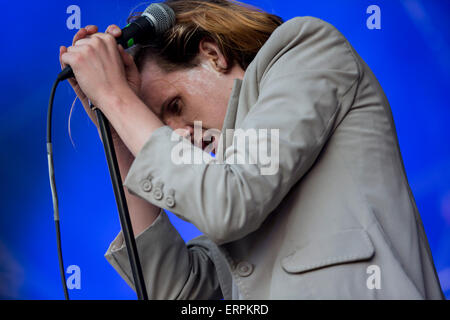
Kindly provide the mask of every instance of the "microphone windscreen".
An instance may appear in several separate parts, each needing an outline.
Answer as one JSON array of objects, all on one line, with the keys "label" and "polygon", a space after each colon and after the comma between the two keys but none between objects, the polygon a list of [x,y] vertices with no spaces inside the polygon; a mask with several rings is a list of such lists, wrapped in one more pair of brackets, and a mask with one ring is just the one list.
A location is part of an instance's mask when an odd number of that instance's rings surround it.
[{"label": "microphone windscreen", "polygon": [[146,17],[152,21],[155,29],[156,34],[160,34],[163,33],[175,25],[176,16],[173,10],[167,5],[163,3],[153,3],[146,8],[146,10],[141,15]]}]

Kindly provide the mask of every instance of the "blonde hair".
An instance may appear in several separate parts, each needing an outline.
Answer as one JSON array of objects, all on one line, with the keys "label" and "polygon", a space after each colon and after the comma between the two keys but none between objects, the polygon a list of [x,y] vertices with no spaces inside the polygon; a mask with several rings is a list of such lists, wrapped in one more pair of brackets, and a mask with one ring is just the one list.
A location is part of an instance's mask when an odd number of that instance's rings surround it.
[{"label": "blonde hair", "polygon": [[[284,22],[276,15],[267,13],[255,7],[237,1],[225,0],[166,0],[164,3],[171,7],[176,15],[176,24],[159,38],[144,46],[135,56],[136,64],[140,70],[146,58],[150,57],[154,59],[161,68],[167,72],[178,70],[184,68],[191,68],[197,65],[196,58],[198,54],[200,41],[205,37],[215,41],[231,68],[236,62],[245,70],[275,29]],[[126,21],[130,22],[141,14],[141,12],[133,12]]]}]

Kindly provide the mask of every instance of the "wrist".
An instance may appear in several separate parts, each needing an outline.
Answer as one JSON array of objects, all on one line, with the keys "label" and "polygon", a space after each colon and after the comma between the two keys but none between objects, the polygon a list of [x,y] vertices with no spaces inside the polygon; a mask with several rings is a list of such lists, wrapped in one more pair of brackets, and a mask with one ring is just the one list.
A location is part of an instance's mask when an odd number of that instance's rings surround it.
[{"label": "wrist", "polygon": [[116,111],[120,112],[122,108],[133,103],[137,100],[140,100],[136,94],[134,93],[132,89],[128,87],[125,87],[118,90],[114,90],[113,92],[108,92],[102,95],[103,97],[99,103],[99,107],[105,115],[110,112]]},{"label": "wrist", "polygon": [[122,91],[116,91],[112,94],[104,96],[104,99],[101,103],[100,108],[112,126],[113,126],[124,143],[133,156],[137,155],[142,147],[149,138],[152,132],[158,128],[164,125],[161,121],[139,97],[134,92],[131,88],[127,87]]}]

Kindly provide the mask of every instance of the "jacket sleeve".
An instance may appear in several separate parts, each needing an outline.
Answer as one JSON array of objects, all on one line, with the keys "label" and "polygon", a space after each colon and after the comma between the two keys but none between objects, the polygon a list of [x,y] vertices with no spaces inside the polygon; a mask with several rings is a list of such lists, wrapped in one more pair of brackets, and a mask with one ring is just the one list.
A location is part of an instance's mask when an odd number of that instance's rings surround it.
[{"label": "jacket sleeve", "polygon": [[[191,299],[231,299],[231,275],[227,270],[225,258],[221,256],[218,248],[209,240],[203,236],[194,239],[186,244],[172,225],[165,212],[161,210],[160,214],[154,223],[136,237],[136,242],[138,253],[142,267],[145,283],[149,299],[180,299],[184,300]],[[134,282],[128,258],[127,251],[121,230],[107,250],[105,257],[108,261],[133,290],[135,290]]]},{"label": "jacket sleeve", "polygon": [[[311,17],[299,17],[285,23],[276,29],[247,70],[243,82],[239,103],[247,104],[248,94],[244,99],[241,93],[256,83],[258,94],[248,113],[233,135],[233,143],[225,150],[224,161],[214,159],[197,147],[193,147],[194,158],[206,159],[200,164],[180,164],[173,161],[172,154],[179,146],[180,141],[169,126],[163,126],[155,131],[137,156],[126,178],[125,185],[129,191],[160,207],[168,209],[183,219],[192,223],[213,241],[221,244],[239,239],[258,229],[267,216],[277,207],[290,189],[311,167],[334,129],[350,107],[359,78],[359,67],[346,39],[336,28],[320,19]],[[271,150],[270,161],[261,157],[251,159],[255,146]],[[253,130],[257,132],[255,141],[242,147],[238,140]],[[142,186],[150,179],[156,187],[150,191]],[[235,159],[249,159],[244,164]]]}]

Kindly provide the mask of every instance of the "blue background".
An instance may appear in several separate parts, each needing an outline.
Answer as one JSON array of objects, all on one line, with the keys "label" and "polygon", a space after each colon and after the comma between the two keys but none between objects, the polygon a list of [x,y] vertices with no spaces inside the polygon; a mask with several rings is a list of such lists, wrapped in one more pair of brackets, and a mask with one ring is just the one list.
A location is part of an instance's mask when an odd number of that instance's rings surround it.
[{"label": "blue background", "polygon": [[[103,32],[111,22],[123,26],[131,9],[140,2],[133,0],[123,0],[63,1],[7,1],[2,2],[0,37],[4,42],[0,52],[1,72],[0,144],[1,148],[0,183],[1,214],[0,219],[0,298],[17,299],[63,299],[59,273],[51,197],[48,176],[45,144],[46,114],[51,85],[60,69],[58,55],[60,45],[69,45],[76,30],[69,30],[66,25],[68,5],[77,4],[81,9],[81,26],[97,24]],[[449,102],[450,49],[449,24],[450,0],[399,0],[393,1],[337,0],[295,1],[256,0],[247,2],[281,16],[286,20],[296,16],[316,16],[333,24],[344,34],[377,76],[391,104],[408,177],[428,236],[443,290],[450,298],[450,193]],[[118,216],[103,149],[96,131],[78,101],[73,112],[71,124],[73,146],[68,133],[68,122],[70,107],[75,96],[68,83],[62,83],[56,93],[53,127],[56,179],[59,194],[63,248],[66,268],[70,265],[78,265],[81,269],[81,289],[70,290],[71,299],[136,299],[135,294],[107,262],[103,255],[120,228]],[[366,27],[367,7],[374,4],[381,8],[381,30],[370,30]],[[186,241],[200,233],[195,228],[171,215],[172,220]]]}]

